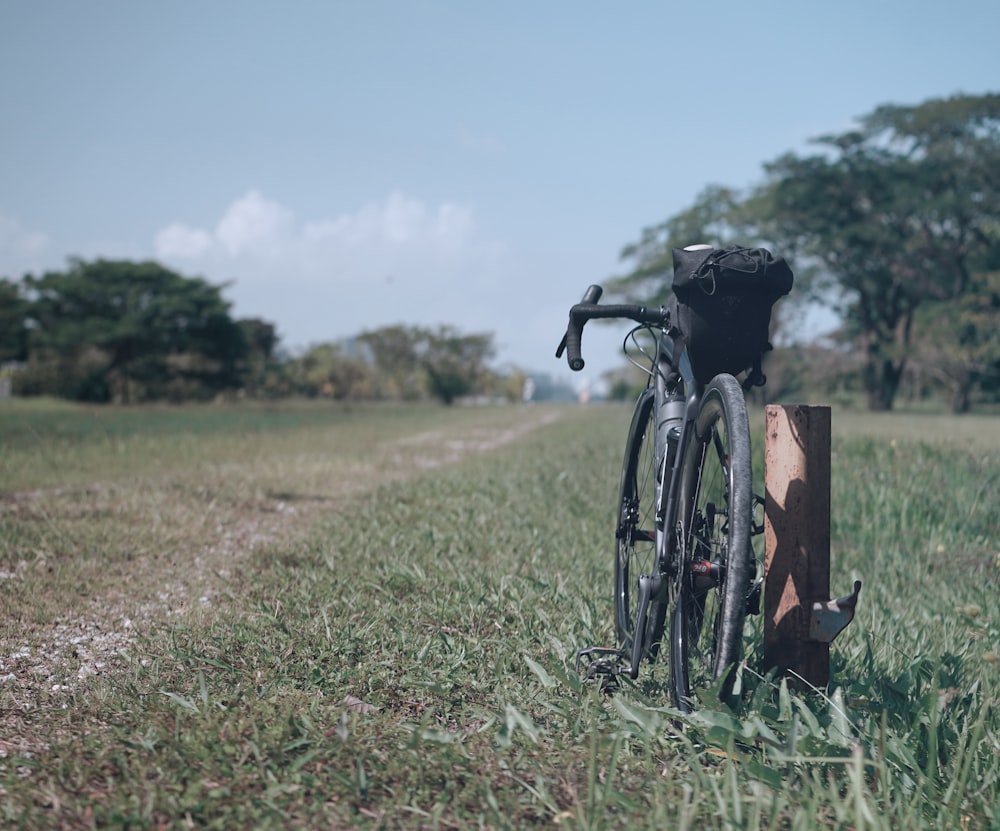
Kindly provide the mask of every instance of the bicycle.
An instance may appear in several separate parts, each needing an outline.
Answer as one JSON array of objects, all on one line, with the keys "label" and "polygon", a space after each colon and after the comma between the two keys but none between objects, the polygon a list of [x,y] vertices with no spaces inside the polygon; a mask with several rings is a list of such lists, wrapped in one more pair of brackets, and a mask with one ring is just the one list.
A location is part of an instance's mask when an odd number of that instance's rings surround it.
[{"label": "bicycle", "polygon": [[[624,318],[637,322],[622,344],[627,356],[648,374],[647,384],[636,401],[627,435],[616,519],[614,573],[615,648],[591,647],[579,652],[591,658],[596,672],[617,675],[624,660],[631,678],[637,678],[643,661],[655,662],[667,634],[672,699],[679,709],[689,713],[696,701],[696,688],[711,688],[724,701],[732,694],[736,667],[741,659],[745,617],[759,613],[763,570],[752,541],[763,533],[762,498],[753,493],[749,423],[744,392],[767,381],[761,370],[761,354],[769,348],[767,333],[772,303],[791,289],[792,275],[786,264],[763,249],[694,247],[674,250],[674,294],[670,305],[598,305],[603,289],[593,284],[570,311],[567,329],[555,357],[566,353],[570,368],[578,372],[584,365],[581,350],[583,327],[591,319]],[[640,330],[651,333],[653,349],[647,352],[637,341]],[[648,361],[646,367],[629,355],[629,340]],[[742,385],[735,376],[746,373]]]}]

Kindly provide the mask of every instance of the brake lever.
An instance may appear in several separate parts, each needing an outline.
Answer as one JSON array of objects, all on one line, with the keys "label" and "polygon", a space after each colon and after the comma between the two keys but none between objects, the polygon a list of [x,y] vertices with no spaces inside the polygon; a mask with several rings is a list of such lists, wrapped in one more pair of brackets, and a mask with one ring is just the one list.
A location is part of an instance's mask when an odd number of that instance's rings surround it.
[{"label": "brake lever", "polygon": [[564,333],[555,353],[556,359],[561,358],[566,348],[567,342],[567,335],[568,334]]}]

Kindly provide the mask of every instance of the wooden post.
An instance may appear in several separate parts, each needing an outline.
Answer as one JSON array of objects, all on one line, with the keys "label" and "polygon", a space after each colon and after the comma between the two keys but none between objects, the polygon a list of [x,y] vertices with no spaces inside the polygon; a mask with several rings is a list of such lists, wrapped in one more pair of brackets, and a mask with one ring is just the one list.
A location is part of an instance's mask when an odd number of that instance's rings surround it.
[{"label": "wooden post", "polygon": [[811,641],[809,636],[810,612],[813,601],[827,601],[830,597],[830,459],[831,413],[829,407],[768,405],[766,410],[765,467],[765,519],[764,656],[765,669],[777,668],[781,673],[798,675],[809,685],[824,688],[829,680],[829,644]]}]

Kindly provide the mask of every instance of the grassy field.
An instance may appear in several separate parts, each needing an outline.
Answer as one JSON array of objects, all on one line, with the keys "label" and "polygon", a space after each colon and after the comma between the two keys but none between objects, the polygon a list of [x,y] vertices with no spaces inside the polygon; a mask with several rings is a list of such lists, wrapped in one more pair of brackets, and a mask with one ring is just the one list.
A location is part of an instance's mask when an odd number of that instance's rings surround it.
[{"label": "grassy field", "polygon": [[834,682],[821,694],[803,695],[760,675],[759,653],[748,651],[739,712],[708,705],[686,717],[667,707],[666,669],[657,665],[610,697],[577,677],[573,662],[578,646],[611,643],[612,522],[627,410],[615,406],[472,409],[307,406],[93,409],[16,402],[0,406],[0,823],[6,828],[756,828],[800,829],[1000,828],[1000,655],[1000,534],[1000,420],[834,414],[833,590],[866,581],[858,618],[833,646]]}]

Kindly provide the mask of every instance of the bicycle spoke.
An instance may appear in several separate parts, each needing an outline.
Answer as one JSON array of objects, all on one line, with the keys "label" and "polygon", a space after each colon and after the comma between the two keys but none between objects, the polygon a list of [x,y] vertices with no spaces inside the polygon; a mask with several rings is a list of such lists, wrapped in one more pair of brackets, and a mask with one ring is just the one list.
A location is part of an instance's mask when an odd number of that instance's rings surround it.
[{"label": "bicycle spoke", "polygon": [[656,476],[654,404],[652,391],[648,390],[640,400],[633,415],[623,468],[617,534],[615,569],[615,619],[619,646],[625,654],[634,654],[632,677],[638,675],[638,664],[644,657],[655,658],[663,625],[664,612],[658,596],[650,609],[646,608],[652,596],[649,589],[644,597],[640,597],[640,584],[645,580],[659,587],[656,558]]},{"label": "bicycle spoke", "polygon": [[724,476],[728,479],[729,471],[729,457],[723,444],[723,440],[721,436],[718,427],[714,426],[712,430],[712,443],[714,447],[720,464],[720,468]]}]

